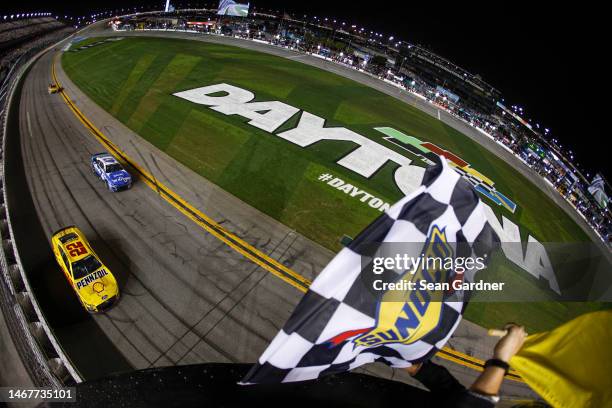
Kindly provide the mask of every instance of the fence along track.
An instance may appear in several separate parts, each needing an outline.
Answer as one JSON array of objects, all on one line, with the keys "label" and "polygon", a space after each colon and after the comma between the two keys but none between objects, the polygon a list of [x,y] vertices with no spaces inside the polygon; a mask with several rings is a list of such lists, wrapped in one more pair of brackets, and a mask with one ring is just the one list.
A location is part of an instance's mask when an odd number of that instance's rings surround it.
[{"label": "fence along track", "polygon": [[7,168],[5,158],[7,138],[19,131],[18,126],[18,103],[22,82],[33,63],[57,43],[41,51],[41,47],[29,50],[16,61],[0,86],[0,123],[2,127],[0,155],[0,268],[1,272],[0,285],[0,307],[14,344],[25,367],[35,386],[59,388],[66,385],[71,385],[82,381],[81,377],[68,359],[49,326],[31,289],[17,250],[14,244],[14,236],[7,196]]}]

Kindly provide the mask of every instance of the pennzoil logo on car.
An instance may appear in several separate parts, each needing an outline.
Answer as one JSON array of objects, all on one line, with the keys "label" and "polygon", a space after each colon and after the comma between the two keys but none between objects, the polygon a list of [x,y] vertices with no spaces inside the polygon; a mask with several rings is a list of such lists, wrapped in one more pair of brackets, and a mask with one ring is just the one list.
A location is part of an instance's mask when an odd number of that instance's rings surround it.
[{"label": "pennzoil logo on car", "polygon": [[105,269],[101,269],[101,270],[94,272],[77,282],[77,289],[81,289],[87,286],[91,283],[107,275],[108,275],[108,273]]}]

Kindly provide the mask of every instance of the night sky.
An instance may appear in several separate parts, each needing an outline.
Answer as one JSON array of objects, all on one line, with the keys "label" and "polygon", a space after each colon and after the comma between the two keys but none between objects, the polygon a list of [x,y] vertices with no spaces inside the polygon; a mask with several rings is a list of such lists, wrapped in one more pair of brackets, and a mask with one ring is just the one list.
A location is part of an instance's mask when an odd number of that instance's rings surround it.
[{"label": "night sky", "polygon": [[[495,9],[462,2],[444,3],[430,1],[418,4],[405,1],[386,2],[304,1],[252,0],[250,5],[260,9],[284,10],[296,16],[311,15],[333,18],[383,33],[396,38],[423,45],[472,72],[481,75],[483,79],[502,91],[507,106],[517,104],[522,106],[533,125],[550,128],[552,136],[574,151],[577,162],[592,176],[595,171],[600,171],[612,182],[612,160],[607,157],[611,150],[604,145],[609,129],[599,124],[612,116],[607,113],[608,99],[603,88],[607,81],[603,54],[607,53],[604,11],[590,6],[560,6],[561,2],[549,7],[539,5],[534,2],[487,2],[496,5]],[[78,3],[31,1],[19,1],[19,6],[11,7],[11,2],[3,2],[1,9],[15,12],[41,9],[76,14],[131,5],[163,4],[163,1],[104,1],[96,0]],[[175,1],[171,2],[178,6],[211,4],[210,1]]]}]

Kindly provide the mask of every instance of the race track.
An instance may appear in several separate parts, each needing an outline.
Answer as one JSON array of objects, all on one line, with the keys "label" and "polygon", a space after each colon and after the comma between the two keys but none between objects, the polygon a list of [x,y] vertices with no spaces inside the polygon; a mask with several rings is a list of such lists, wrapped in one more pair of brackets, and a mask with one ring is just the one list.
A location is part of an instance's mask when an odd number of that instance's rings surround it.
[{"label": "race track", "polygon": [[[300,291],[249,260],[190,220],[143,182],[138,180],[131,190],[111,194],[91,172],[88,162],[90,156],[105,150],[58,94],[49,95],[46,89],[52,78],[51,68],[54,63],[58,79],[75,105],[109,138],[142,167],[186,201],[259,250],[311,280],[334,255],[330,252],[242,202],[178,163],[143,140],[85,97],[64,74],[57,59],[59,50],[52,50],[36,61],[26,78],[21,95],[19,117],[19,143],[12,153],[23,156],[22,167],[15,165],[14,173],[21,183],[18,217],[21,233],[16,239],[29,279],[53,329],[68,355],[85,379],[97,378],[113,372],[159,366],[208,362],[254,362],[287,319],[302,295]],[[93,316],[85,313],[55,262],[49,244],[52,232],[71,223],[83,230],[100,256],[118,279],[122,295],[120,302],[109,313]],[[366,372],[403,381],[411,381],[403,371],[375,365],[367,368]],[[478,372],[452,363],[444,363],[468,386]],[[533,396],[524,384],[508,381],[503,390],[509,395]],[[475,343],[474,326],[464,323],[455,342]],[[477,347],[477,356],[486,348],[490,349],[491,339]]]},{"label": "race track", "polygon": [[[62,226],[74,224],[83,229],[95,249],[121,283],[122,300],[110,313],[93,317],[95,321],[132,366],[136,368],[207,361],[253,361],[284,322],[301,296],[301,292],[269,274],[191,222],[144,184],[137,182],[130,191],[112,194],[92,174],[87,161],[91,155],[104,150],[67,107],[59,95],[48,95],[46,88],[50,80],[53,53],[48,53],[35,64],[23,87],[20,114],[21,139],[24,169],[34,205],[46,238]],[[310,276],[323,265],[293,264],[292,260],[309,245],[290,231],[209,184],[151,148],[134,135],[127,135],[125,151],[141,160],[160,182],[170,186],[222,224],[270,255]],[[59,318],[60,325],[88,320],[56,265],[49,248],[48,259],[30,280],[46,280],[43,285],[55,288],[47,304],[59,310],[66,318]],[[62,341],[84,341],[69,334]],[[105,128],[106,133],[114,134],[111,128]]]}]

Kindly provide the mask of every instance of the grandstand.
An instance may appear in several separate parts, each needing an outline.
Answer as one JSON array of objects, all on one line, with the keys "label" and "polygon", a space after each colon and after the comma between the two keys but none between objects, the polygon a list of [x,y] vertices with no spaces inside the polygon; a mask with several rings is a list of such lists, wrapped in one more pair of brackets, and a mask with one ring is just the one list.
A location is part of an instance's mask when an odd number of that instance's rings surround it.
[{"label": "grandstand", "polygon": [[49,44],[66,36],[75,29],[52,17],[37,17],[7,21],[0,22],[0,83],[3,82],[10,69],[11,65],[22,55],[29,50],[36,49]]},{"label": "grandstand", "polygon": [[0,50],[9,47],[15,43],[20,43],[38,35],[64,27],[64,25],[55,19],[50,17],[44,17],[40,18],[37,18],[13,21],[2,23],[0,23]]},{"label": "grandstand", "polygon": [[496,107],[496,102],[501,99],[501,92],[487,83],[478,76],[470,73],[442,57],[419,46],[402,42],[395,60],[395,68],[400,72],[415,72],[429,83],[447,89],[458,95],[466,106],[488,114],[492,113]]}]

